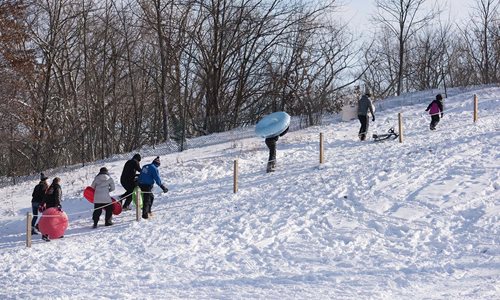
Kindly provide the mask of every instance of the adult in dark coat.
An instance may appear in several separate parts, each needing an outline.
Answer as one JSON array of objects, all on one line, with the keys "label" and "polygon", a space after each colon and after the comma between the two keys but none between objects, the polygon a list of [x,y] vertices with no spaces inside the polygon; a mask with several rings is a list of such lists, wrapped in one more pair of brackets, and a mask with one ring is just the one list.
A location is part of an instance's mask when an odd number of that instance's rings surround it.
[{"label": "adult in dark coat", "polygon": [[428,106],[426,110],[427,111],[428,111],[431,116],[430,130],[435,130],[437,125],[440,121],[440,118],[444,117],[443,116],[443,106],[442,99],[443,99],[441,94],[437,94],[439,95],[436,95],[436,99],[431,102]]},{"label": "adult in dark coat", "polygon": [[372,103],[370,99],[371,94],[369,90],[367,89],[366,93],[361,98],[358,103],[358,110],[357,112],[360,123],[361,124],[358,136],[359,136],[360,140],[363,141],[367,138],[366,137],[369,127],[369,119],[368,112],[369,110],[372,116],[372,121],[375,121],[374,109]]},{"label": "adult in dark coat", "polygon": [[40,181],[35,187],[32,194],[32,198],[31,202],[32,206],[33,217],[31,225],[32,227],[32,234],[38,234],[37,230],[35,227],[38,217],[39,207],[42,202],[45,195],[46,190],[48,189],[48,185],[47,181],[48,177],[43,174],[45,173],[41,173],[40,176]]},{"label": "adult in dark coat", "polygon": [[120,198],[126,197],[125,204],[124,202],[123,208],[125,211],[130,209],[130,205],[132,201],[132,193],[134,189],[137,185],[137,177],[141,170],[140,164],[141,158],[140,154],[135,154],[132,159],[128,160],[125,164],[120,178],[120,182],[126,191]]},{"label": "adult in dark coat", "polygon": [[60,184],[61,180],[59,177],[55,177],[57,178],[54,178],[52,183],[48,188],[43,199],[43,203],[41,205],[45,207],[45,208],[56,207],[61,208],[62,192],[62,191]]},{"label": "adult in dark coat", "polygon": [[[59,177],[55,177],[57,178],[54,178],[52,183],[48,188],[43,198],[43,202],[40,205],[42,211],[48,208],[54,207],[61,208],[62,192],[62,190],[60,184],[61,180]],[[49,241],[49,239],[48,235],[42,235],[42,239],[48,241]]]},{"label": "adult in dark coat", "polygon": [[276,162],[276,144],[279,138],[279,137],[284,135],[288,132],[289,128],[288,126],[282,133],[276,136],[267,138],[266,137],[265,142],[269,150],[269,156],[267,166],[267,173],[272,172],[275,170]]}]

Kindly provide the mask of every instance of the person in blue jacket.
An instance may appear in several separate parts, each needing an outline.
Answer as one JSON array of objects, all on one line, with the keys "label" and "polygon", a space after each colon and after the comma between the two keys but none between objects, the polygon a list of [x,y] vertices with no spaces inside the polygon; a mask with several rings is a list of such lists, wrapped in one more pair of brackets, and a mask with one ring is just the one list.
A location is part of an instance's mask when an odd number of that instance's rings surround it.
[{"label": "person in blue jacket", "polygon": [[138,183],[140,188],[143,193],[142,195],[143,201],[142,214],[142,218],[147,219],[152,215],[151,208],[154,200],[154,196],[151,192],[155,182],[162,190],[165,194],[169,190],[164,186],[160,178],[158,168],[160,165],[160,158],[156,157],[152,163],[143,166],[139,175],[138,179]]}]

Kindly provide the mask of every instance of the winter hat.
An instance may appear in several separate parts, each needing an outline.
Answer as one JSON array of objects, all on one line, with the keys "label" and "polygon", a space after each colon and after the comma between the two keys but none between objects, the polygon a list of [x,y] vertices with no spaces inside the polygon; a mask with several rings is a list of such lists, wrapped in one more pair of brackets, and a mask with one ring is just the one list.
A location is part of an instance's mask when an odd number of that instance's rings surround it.
[{"label": "winter hat", "polygon": [[157,166],[157,167],[160,166],[160,159],[158,155],[153,161],[153,164]]},{"label": "winter hat", "polygon": [[436,95],[436,100],[442,100],[443,99],[441,94],[437,94],[439,95]]},{"label": "winter hat", "polygon": [[100,168],[99,174],[108,174],[108,169],[105,167],[101,167],[103,168]]},{"label": "winter hat", "polygon": [[141,159],[141,155],[138,153],[134,155],[133,158],[135,160],[139,161],[140,163]]},{"label": "winter hat", "polygon": [[40,174],[40,180],[43,181],[47,180],[48,178],[49,177],[45,176],[43,172],[41,173]]}]

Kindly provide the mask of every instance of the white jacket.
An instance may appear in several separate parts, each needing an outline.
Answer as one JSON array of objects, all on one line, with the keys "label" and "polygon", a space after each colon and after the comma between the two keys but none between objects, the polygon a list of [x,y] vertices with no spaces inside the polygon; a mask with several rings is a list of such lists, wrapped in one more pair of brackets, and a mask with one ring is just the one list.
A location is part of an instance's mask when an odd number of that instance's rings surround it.
[{"label": "white jacket", "polygon": [[94,197],[94,203],[111,203],[112,201],[110,194],[110,192],[114,190],[115,188],[114,182],[113,180],[109,175],[105,174],[98,174],[95,178],[91,185],[95,190]]}]

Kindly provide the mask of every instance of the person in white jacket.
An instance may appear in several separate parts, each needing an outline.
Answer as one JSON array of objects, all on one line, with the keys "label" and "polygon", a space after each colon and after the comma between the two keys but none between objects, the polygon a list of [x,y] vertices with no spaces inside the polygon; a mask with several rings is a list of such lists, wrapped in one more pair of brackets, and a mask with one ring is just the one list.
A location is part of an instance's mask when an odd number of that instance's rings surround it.
[{"label": "person in white jacket", "polygon": [[93,228],[96,228],[102,213],[102,209],[105,208],[105,226],[112,226],[112,214],[113,208],[111,204],[112,200],[109,193],[115,189],[115,185],[113,179],[109,175],[107,168],[102,167],[99,172],[99,173],[92,182],[91,186],[95,189],[94,197]]}]

